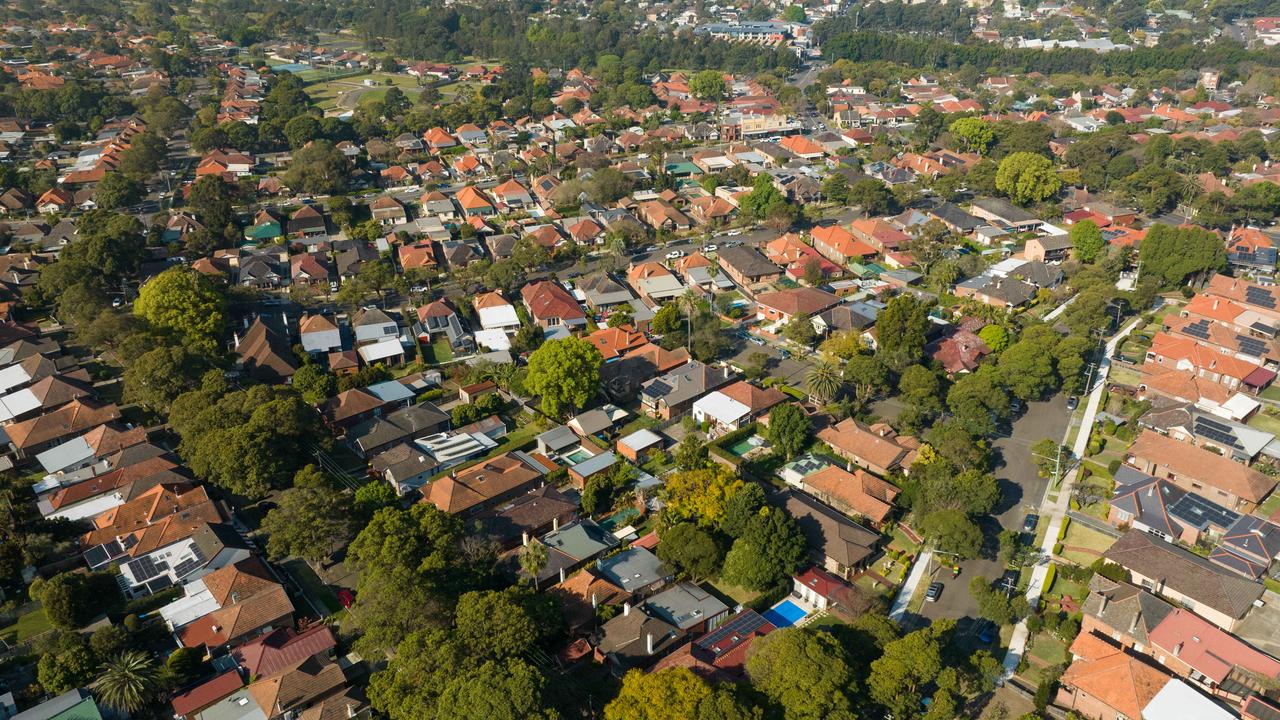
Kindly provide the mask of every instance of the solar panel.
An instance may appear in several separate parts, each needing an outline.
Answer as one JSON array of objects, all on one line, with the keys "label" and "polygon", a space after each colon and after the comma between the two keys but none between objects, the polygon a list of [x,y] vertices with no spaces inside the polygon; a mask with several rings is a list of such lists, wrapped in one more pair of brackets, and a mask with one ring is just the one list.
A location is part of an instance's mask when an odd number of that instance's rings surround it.
[{"label": "solar panel", "polygon": [[1170,507],[1169,512],[1171,516],[1196,524],[1199,529],[1209,525],[1224,528],[1230,527],[1238,518],[1238,514],[1225,508],[1194,493],[1187,493]]},{"label": "solar panel", "polygon": [[169,576],[165,575],[154,579],[146,583],[149,592],[154,594],[155,593],[174,584],[174,581]]},{"label": "solar panel", "polygon": [[1279,332],[1277,328],[1259,321],[1251,324],[1250,329],[1265,336],[1275,338]]},{"label": "solar panel", "polygon": [[757,612],[753,610],[745,610],[736,616],[701,638],[696,643],[700,648],[714,648],[721,645],[727,640],[736,643],[735,638],[741,639],[750,635],[768,622]]},{"label": "solar panel", "polygon": [[1276,302],[1274,296],[1266,289],[1250,286],[1246,291],[1246,302],[1271,309],[1276,308]]},{"label": "solar panel", "polygon": [[1218,423],[1198,417],[1194,423],[1194,430],[1196,434],[1228,447],[1240,449],[1241,447],[1235,435],[1230,429]]},{"label": "solar panel", "polygon": [[135,582],[144,582],[160,574],[161,570],[152,560],[150,557],[145,556],[134,560],[126,564],[131,576],[135,579]]},{"label": "solar panel", "polygon": [[1197,324],[1192,324],[1183,329],[1183,333],[1189,336],[1207,340],[1209,336],[1207,327]]},{"label": "solar panel", "polygon": [[1267,347],[1266,343],[1258,339],[1236,334],[1236,339],[1242,352],[1254,357],[1261,357],[1265,354]]},{"label": "solar panel", "polygon": [[96,568],[108,563],[110,559],[109,555],[102,545],[91,547],[84,555],[85,559],[91,568]]},{"label": "solar panel", "polygon": [[174,574],[179,578],[184,577],[189,573],[197,568],[201,564],[193,558],[185,559],[174,568]]}]

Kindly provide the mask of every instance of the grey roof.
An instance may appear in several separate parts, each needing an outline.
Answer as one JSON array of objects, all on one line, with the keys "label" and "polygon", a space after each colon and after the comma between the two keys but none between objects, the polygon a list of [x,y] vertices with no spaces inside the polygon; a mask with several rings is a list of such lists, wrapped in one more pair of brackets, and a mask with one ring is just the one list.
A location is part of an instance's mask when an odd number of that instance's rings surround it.
[{"label": "grey roof", "polygon": [[684,630],[727,612],[729,607],[709,592],[694,584],[682,582],[650,598],[646,603],[646,608],[662,621]]},{"label": "grey roof", "polygon": [[1268,563],[1280,552],[1280,526],[1252,515],[1240,515],[1237,520],[1224,534],[1219,546],[1253,561]]},{"label": "grey roof", "polygon": [[1169,516],[1169,507],[1187,493],[1176,486],[1123,465],[1115,474],[1116,487],[1112,501],[1112,506],[1130,514],[1135,521],[1160,532],[1176,537],[1181,534],[1181,530]]},{"label": "grey roof", "polygon": [[681,630],[656,616],[652,616],[637,608],[617,615],[605,623],[601,628],[596,645],[598,651],[611,656],[620,663],[626,665],[650,656],[648,649],[648,637],[652,637],[654,654],[662,654],[684,637]]},{"label": "grey roof", "polygon": [[979,198],[972,201],[971,205],[979,208],[1005,221],[1017,224],[1038,221],[1037,217],[1026,211],[1002,199],[996,198]]},{"label": "grey roof", "polygon": [[720,249],[717,257],[720,263],[731,267],[742,276],[749,278],[754,278],[781,274],[782,269],[770,261],[754,247],[746,245]]},{"label": "grey roof", "polygon": [[569,420],[576,426],[578,430],[586,435],[595,435],[613,427],[613,422],[604,410],[597,408],[582,413]]},{"label": "grey roof", "polygon": [[839,512],[803,493],[788,491],[774,497],[771,501],[783,508],[795,519],[817,561],[827,558],[847,567],[855,566],[866,560],[872,553],[880,541],[880,535],[863,527]]},{"label": "grey roof", "polygon": [[668,576],[668,571],[656,555],[644,548],[631,548],[596,562],[597,574],[623,589],[633,593],[639,589],[647,587]]},{"label": "grey roof", "polygon": [[1038,261],[1029,261],[1009,273],[1010,276],[1023,280],[1039,287],[1055,287],[1063,280],[1063,272],[1058,266]]},{"label": "grey roof", "polygon": [[542,543],[548,547],[578,561],[587,560],[618,545],[620,541],[589,518],[561,528],[542,537]]},{"label": "grey roof", "polygon": [[784,472],[788,472],[793,473],[801,477],[805,477],[831,465],[831,463],[825,459],[812,453],[805,453],[783,467]]},{"label": "grey roof", "polygon": [[1069,235],[1063,234],[1061,235],[1051,235],[1038,238],[1040,245],[1046,250],[1063,250],[1072,248],[1073,244]]},{"label": "grey roof", "polygon": [[617,462],[617,457],[612,451],[607,451],[594,456],[574,465],[569,468],[572,472],[584,478],[591,476],[608,469]]},{"label": "grey roof", "polygon": [[1082,605],[1083,613],[1100,620],[1109,627],[1128,634],[1143,644],[1148,644],[1148,634],[1173,610],[1173,606],[1148,591],[1128,583],[1110,580],[1096,573],[1090,580],[1089,593]]},{"label": "grey roof", "polygon": [[75,688],[27,710],[12,716],[11,720],[47,720],[67,711],[86,700],[93,702],[90,693],[86,690]]},{"label": "grey roof", "polygon": [[587,302],[594,307],[606,306],[629,302],[634,296],[626,285],[616,280],[603,271],[582,278],[577,281],[578,288],[585,294]]},{"label": "grey roof", "polygon": [[1212,608],[1232,618],[1241,619],[1263,592],[1264,586],[1216,565],[1208,560],[1140,531],[1130,530],[1106,551],[1103,557],[1180,594],[1195,602]]},{"label": "grey roof", "polygon": [[944,202],[933,208],[930,212],[939,219],[948,224],[956,227],[964,231],[971,231],[983,224],[982,220],[965,211],[958,206],[948,202]]},{"label": "grey roof", "polygon": [[451,418],[429,401],[422,404],[398,409],[382,417],[376,418],[356,426],[348,432],[348,439],[356,444],[362,452],[368,452],[373,449],[395,442],[433,433],[447,427]]},{"label": "grey roof", "polygon": [[656,445],[661,447],[663,443],[662,436],[646,428],[642,428],[621,438],[618,442],[633,450],[642,450]]},{"label": "grey roof", "polygon": [[579,438],[571,429],[564,425],[559,425],[538,435],[536,439],[537,444],[541,447],[551,451],[558,451],[571,446],[580,442]]},{"label": "grey roof", "polygon": [[724,372],[709,367],[695,360],[690,360],[688,363],[666,374],[648,381],[642,385],[641,394],[654,402],[662,400],[671,408],[694,400],[702,395],[728,383],[729,379]]}]

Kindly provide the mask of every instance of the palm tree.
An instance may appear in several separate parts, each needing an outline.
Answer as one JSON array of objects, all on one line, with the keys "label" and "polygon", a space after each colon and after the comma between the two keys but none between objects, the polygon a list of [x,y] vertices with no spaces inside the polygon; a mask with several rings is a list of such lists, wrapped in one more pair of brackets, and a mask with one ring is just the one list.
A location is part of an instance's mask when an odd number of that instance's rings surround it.
[{"label": "palm tree", "polygon": [[134,649],[120,654],[113,659],[103,664],[103,673],[95,685],[100,700],[112,709],[136,712],[145,706],[157,687],[157,675],[151,659],[146,653]]},{"label": "palm tree", "polygon": [[838,394],[842,384],[842,377],[839,368],[829,362],[820,362],[809,371],[806,377],[806,383],[810,396],[821,402],[831,401]]}]

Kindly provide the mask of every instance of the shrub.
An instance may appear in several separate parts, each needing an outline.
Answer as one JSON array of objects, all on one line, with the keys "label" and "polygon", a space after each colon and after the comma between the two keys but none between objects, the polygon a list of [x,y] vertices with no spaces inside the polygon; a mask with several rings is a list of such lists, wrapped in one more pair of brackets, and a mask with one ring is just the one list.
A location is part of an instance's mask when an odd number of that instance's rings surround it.
[{"label": "shrub", "polygon": [[1052,549],[1052,553],[1056,556],[1061,556],[1064,547],[1063,543],[1059,542],[1054,545]]},{"label": "shrub", "polygon": [[1121,466],[1122,464],[1121,460],[1115,459],[1108,463],[1107,468],[1109,473],[1114,476]]},{"label": "shrub", "polygon": [[[1042,593],[1047,593],[1051,590],[1055,580],[1056,564],[1051,562],[1048,566],[1042,588]],[[1059,552],[1055,547],[1055,555]]]}]

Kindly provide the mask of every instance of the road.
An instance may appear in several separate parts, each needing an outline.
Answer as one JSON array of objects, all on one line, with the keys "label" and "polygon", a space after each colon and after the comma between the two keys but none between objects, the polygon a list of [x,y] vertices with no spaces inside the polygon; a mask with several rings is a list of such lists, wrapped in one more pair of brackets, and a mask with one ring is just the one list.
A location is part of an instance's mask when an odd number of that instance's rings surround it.
[{"label": "road", "polygon": [[[1093,425],[1104,392],[1113,354],[1118,346],[1136,326],[1140,318],[1133,318],[1107,342],[1082,416],[1081,429],[1071,450],[1075,458],[1084,456],[1089,437],[1089,430]],[[1053,494],[1045,493],[1040,505],[1041,522],[1049,522],[1048,528],[1040,549],[1043,557],[1050,557],[1069,505],[1070,491],[1078,473],[1078,466],[1072,468],[1065,477],[1059,490]],[[1011,677],[1020,663],[1029,637],[1026,621],[1022,620],[1014,629],[1004,661],[1005,678]],[[1047,560],[1034,568],[1027,592],[1027,598],[1032,607],[1037,607],[1048,571]]]},{"label": "road", "polygon": [[1020,530],[1026,514],[1037,506],[1048,485],[1048,480],[1040,476],[1029,452],[1030,445],[1046,437],[1060,438],[1065,432],[1070,414],[1066,410],[1064,397],[1057,396],[1049,400],[1030,403],[1023,415],[1012,423],[1010,434],[997,438],[993,443],[995,474],[1000,485],[1002,499],[995,511],[981,522],[987,547],[986,557],[960,562],[961,574],[953,579],[949,570],[942,568],[946,558],[940,558],[927,569],[923,581],[930,582],[938,580],[944,583],[944,592],[937,602],[925,604],[919,615],[904,617],[908,624],[943,618],[955,618],[962,633],[973,626],[978,617],[977,603],[967,589],[971,578],[980,575],[994,582],[1004,571],[1004,566],[996,559],[997,537],[1002,529]]}]

